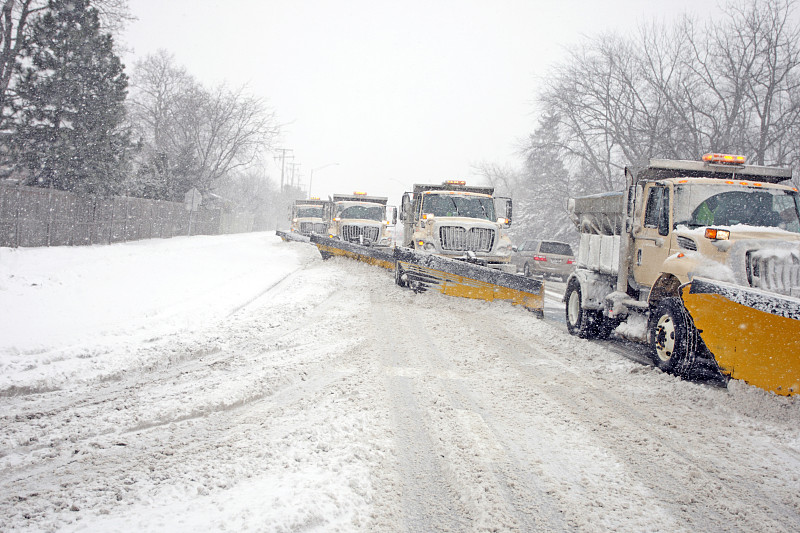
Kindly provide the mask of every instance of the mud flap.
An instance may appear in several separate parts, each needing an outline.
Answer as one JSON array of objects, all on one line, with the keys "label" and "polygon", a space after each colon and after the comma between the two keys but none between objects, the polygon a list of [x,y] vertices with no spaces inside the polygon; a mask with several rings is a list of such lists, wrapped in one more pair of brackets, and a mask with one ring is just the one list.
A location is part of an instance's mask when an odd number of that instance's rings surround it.
[{"label": "mud flap", "polygon": [[498,299],[511,301],[514,305],[521,305],[542,317],[544,308],[544,286],[542,281],[466,262],[418,252],[407,248],[394,248],[394,257],[399,274],[406,285],[417,291],[433,289],[447,295],[491,301]]},{"label": "mud flap", "polygon": [[683,288],[682,298],[706,346],[713,356],[723,374],[780,395],[792,395],[800,393],[800,299],[727,283],[697,278]]},{"label": "mud flap", "polygon": [[310,242],[310,238],[308,236],[293,232],[289,232],[278,230],[275,231],[276,235],[280,237],[284,242],[294,241],[299,242]]},{"label": "mud flap", "polygon": [[388,270],[394,271],[394,258],[391,248],[359,245],[336,239],[311,234],[310,241],[317,246],[324,260],[334,256],[347,257],[359,261],[384,268]]}]

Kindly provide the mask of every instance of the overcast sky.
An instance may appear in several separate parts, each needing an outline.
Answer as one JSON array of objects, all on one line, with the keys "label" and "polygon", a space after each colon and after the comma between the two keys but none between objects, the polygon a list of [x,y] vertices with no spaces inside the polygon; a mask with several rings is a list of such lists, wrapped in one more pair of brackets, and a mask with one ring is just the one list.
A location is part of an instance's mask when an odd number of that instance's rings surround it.
[{"label": "overcast sky", "polygon": [[[281,147],[292,148],[302,185],[307,188],[311,169],[315,169],[311,194],[326,197],[334,193],[358,190],[390,197],[390,203],[398,203],[401,193],[416,182],[440,182],[446,179],[471,179],[472,166],[483,161],[517,166],[519,140],[532,131],[536,120],[533,104],[538,83],[564,52],[582,38],[607,31],[630,32],[641,22],[656,19],[669,21],[687,12],[698,18],[708,17],[717,4],[717,0],[401,0],[129,0],[131,12],[138,20],[130,24],[122,41],[132,51],[124,57],[130,69],[135,60],[162,48],[174,53],[176,61],[204,84],[247,85],[251,92],[267,100],[285,126]],[[273,166],[270,176],[279,181],[279,171]]]}]

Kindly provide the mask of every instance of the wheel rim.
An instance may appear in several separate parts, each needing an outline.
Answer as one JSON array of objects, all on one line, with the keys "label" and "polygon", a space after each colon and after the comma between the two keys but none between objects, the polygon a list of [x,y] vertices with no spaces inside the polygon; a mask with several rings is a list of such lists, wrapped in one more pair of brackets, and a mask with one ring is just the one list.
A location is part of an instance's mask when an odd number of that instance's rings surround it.
[{"label": "wheel rim", "polygon": [[578,321],[580,312],[580,298],[577,290],[573,290],[570,294],[568,302],[568,318],[571,326],[576,326]]},{"label": "wheel rim", "polygon": [[676,331],[675,324],[671,316],[665,315],[659,318],[655,332],[655,350],[658,357],[661,361],[665,362],[669,361],[673,354],[675,349]]}]

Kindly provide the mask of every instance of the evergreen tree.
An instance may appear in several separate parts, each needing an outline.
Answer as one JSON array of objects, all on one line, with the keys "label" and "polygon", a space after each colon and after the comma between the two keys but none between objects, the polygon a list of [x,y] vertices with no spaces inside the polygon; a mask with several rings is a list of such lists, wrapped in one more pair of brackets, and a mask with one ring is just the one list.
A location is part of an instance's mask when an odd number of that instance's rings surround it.
[{"label": "evergreen tree", "polygon": [[524,238],[555,239],[571,242],[575,240],[574,226],[569,219],[566,207],[566,199],[576,192],[574,183],[563,161],[563,151],[558,129],[560,118],[557,114],[544,113],[540,118],[538,126],[529,139],[529,143],[525,150],[525,169],[515,189],[515,211],[520,214],[515,217],[516,233],[523,233]]},{"label": "evergreen tree", "polygon": [[121,62],[114,52],[112,36],[101,33],[97,10],[91,6],[89,0],[50,0],[47,10],[32,23],[18,62],[19,79],[15,104],[17,126],[12,142],[18,163],[29,175],[28,184],[73,191],[84,194],[96,193],[107,194],[118,192],[126,170],[130,146],[129,135],[121,128],[125,117],[124,101],[126,97],[128,80]]}]

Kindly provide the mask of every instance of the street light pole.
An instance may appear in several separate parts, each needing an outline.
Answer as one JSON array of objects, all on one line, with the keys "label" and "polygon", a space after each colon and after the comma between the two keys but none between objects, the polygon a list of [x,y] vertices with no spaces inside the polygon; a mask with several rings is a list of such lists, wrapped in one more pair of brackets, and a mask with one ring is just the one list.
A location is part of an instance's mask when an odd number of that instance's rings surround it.
[{"label": "street light pole", "polygon": [[309,184],[308,191],[308,196],[310,199],[311,195],[311,188],[313,181],[313,175],[315,171],[321,170],[330,166],[335,166],[339,165],[338,161],[333,163],[329,163],[313,169],[310,172]]}]

